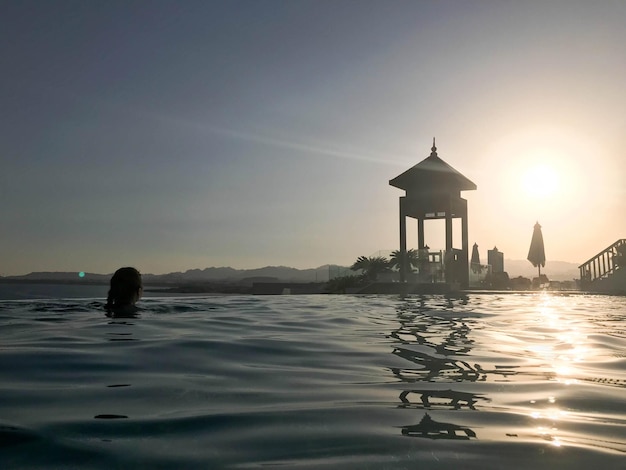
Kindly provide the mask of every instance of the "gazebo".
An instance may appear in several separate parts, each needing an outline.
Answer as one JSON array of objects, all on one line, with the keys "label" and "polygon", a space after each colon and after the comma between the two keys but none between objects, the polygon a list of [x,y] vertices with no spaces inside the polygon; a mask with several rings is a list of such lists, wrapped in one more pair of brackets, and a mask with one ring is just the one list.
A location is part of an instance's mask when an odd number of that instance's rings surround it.
[{"label": "gazebo", "polygon": [[[405,195],[399,198],[400,226],[400,250],[402,262],[400,268],[400,278],[403,283],[406,279],[407,264],[406,259],[407,244],[406,229],[406,216],[417,220],[418,251],[426,248],[424,236],[424,222],[428,220],[445,219],[445,241],[446,283],[458,282],[462,287],[467,288],[469,283],[468,224],[467,200],[461,198],[461,191],[476,190],[476,185],[440,158],[438,154],[434,138],[430,156],[391,180],[389,184],[405,191]],[[453,249],[453,231],[452,222],[453,218],[461,218],[461,228],[462,242],[461,249]]]}]

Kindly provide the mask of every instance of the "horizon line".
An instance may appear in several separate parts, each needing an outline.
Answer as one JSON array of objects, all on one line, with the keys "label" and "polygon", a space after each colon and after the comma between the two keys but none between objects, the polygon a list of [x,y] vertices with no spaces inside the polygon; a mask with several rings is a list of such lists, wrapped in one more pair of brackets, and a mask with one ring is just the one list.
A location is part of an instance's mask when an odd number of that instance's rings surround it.
[{"label": "horizon line", "polygon": [[[160,273],[154,273],[142,272],[141,275],[158,276],[180,273],[184,273],[195,270],[201,271],[209,269],[231,269],[237,271],[249,271],[270,268],[282,268],[302,271],[326,269],[332,266],[349,269],[351,266],[332,263],[328,263],[316,267],[302,268],[297,268],[292,266],[282,265],[268,265],[250,268],[237,268],[230,266],[209,266],[202,268],[189,268],[184,271],[172,271]],[[113,272],[102,273],[79,270],[55,271],[57,270],[39,270],[37,271],[31,271],[25,274],[7,274],[0,275],[0,278],[21,277],[33,274],[41,274],[45,273],[52,274],[77,274],[81,273],[94,275],[105,276],[112,275]],[[562,263],[574,265],[578,268],[582,265],[577,262],[558,260],[549,261],[551,262],[546,261],[546,266],[550,263]],[[521,259],[505,258],[504,261],[515,262],[528,262],[528,260]]]}]

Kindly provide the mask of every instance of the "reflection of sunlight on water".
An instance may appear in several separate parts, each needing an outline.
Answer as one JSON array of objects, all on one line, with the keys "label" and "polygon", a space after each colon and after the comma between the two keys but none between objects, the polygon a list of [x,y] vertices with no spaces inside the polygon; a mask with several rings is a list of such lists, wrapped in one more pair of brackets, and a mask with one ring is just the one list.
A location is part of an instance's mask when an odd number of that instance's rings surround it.
[{"label": "reflection of sunlight on water", "polygon": [[[536,327],[531,329],[535,332],[534,344],[531,344],[525,349],[538,359],[551,368],[554,374],[554,380],[565,385],[570,385],[578,382],[575,377],[582,372],[576,364],[582,363],[592,354],[591,345],[587,336],[583,329],[567,316],[568,310],[560,297],[543,293],[538,299],[540,302],[531,321]],[[555,396],[550,396],[546,398],[549,405],[544,409],[530,411],[529,416],[538,422],[535,430],[540,437],[556,447],[560,447],[564,444],[561,438],[556,434],[560,432],[556,424],[560,421],[568,421],[570,413],[555,406],[557,400]],[[532,400],[531,404],[536,404],[536,400]]]},{"label": "reflection of sunlight on water", "polygon": [[[498,432],[504,428],[506,439],[517,438],[564,452],[571,447],[605,448],[624,452],[624,442],[614,438],[622,421],[620,391],[607,390],[606,386],[623,387],[626,380],[603,378],[622,373],[619,366],[624,358],[621,337],[613,339],[621,327],[624,317],[622,311],[617,315],[605,314],[604,299],[591,298],[600,305],[587,306],[588,298],[554,293],[534,293],[497,299],[496,309],[489,305],[469,302],[470,308],[435,305],[428,299],[410,299],[398,309],[397,322],[386,337],[391,344],[394,361],[389,369],[401,384],[399,409],[428,413],[433,421],[423,422],[416,417],[410,424],[403,423],[403,435],[435,439],[467,439],[466,429],[477,435],[479,439],[500,439]],[[501,427],[484,426],[484,415],[496,413],[507,417]],[[479,412],[469,417],[468,412]]]},{"label": "reflection of sunlight on water", "polygon": [[[547,441],[554,446],[561,447],[562,443],[560,436],[553,435],[560,430],[555,424],[560,420],[567,420],[569,412],[556,408],[543,409],[545,410],[531,412],[530,415],[534,420],[540,420],[543,422],[550,422],[549,426],[543,425],[537,425],[535,429],[536,429],[538,436]],[[553,404],[556,401],[554,397],[549,397],[548,401]]]},{"label": "reflection of sunlight on water", "polygon": [[529,414],[534,419],[545,419],[555,421],[562,419],[567,418],[569,412],[561,410],[557,408],[550,408],[552,409],[547,409],[540,411],[534,411]]},{"label": "reflection of sunlight on water", "polygon": [[559,437],[558,436],[554,436],[550,433],[556,429],[549,429],[545,427],[541,427],[537,427],[537,429],[539,437],[549,442],[553,445],[559,447],[561,446],[561,442]]},{"label": "reflection of sunlight on water", "polygon": [[575,381],[574,377],[579,371],[575,365],[584,361],[591,354],[587,336],[574,324],[565,317],[566,309],[562,303],[561,298],[544,293],[539,297],[541,302],[536,311],[537,313],[533,322],[542,326],[541,335],[536,339],[541,342],[531,345],[526,349],[552,368],[556,380],[566,384]]}]

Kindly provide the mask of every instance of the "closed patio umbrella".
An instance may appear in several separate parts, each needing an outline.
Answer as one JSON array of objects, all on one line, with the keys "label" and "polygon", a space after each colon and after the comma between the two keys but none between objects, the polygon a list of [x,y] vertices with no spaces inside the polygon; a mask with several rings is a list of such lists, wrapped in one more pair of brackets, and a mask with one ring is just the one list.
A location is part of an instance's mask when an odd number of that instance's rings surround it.
[{"label": "closed patio umbrella", "polygon": [[531,243],[527,259],[531,262],[534,267],[538,267],[538,273],[541,277],[541,267],[545,267],[545,256],[544,243],[542,234],[541,230],[541,226],[538,222],[534,225],[534,229],[531,241]]}]

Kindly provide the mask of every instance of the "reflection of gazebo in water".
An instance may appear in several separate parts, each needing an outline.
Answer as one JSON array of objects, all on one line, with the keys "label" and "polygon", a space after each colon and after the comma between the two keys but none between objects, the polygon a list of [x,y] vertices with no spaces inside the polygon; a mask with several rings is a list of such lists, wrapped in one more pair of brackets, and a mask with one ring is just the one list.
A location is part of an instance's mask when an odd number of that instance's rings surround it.
[{"label": "reflection of gazebo in water", "polygon": [[[457,282],[463,287],[468,287],[469,279],[468,226],[467,201],[459,196],[461,191],[478,189],[476,185],[441,159],[437,154],[434,138],[430,156],[398,176],[390,180],[389,184],[405,191],[405,196],[400,197],[400,251],[404,261],[400,268],[401,281],[405,281],[408,267],[406,261],[407,242],[406,235],[406,217],[418,219],[418,250],[425,250],[424,225],[425,220],[445,219],[446,283]],[[452,222],[453,218],[461,218],[462,246],[460,250],[453,248],[453,233]]]},{"label": "reflection of gazebo in water", "polygon": [[441,439],[468,440],[477,437],[475,432],[469,428],[449,423],[438,422],[433,420],[427,412],[418,424],[414,425],[402,426],[402,434],[409,436],[436,439]]}]

